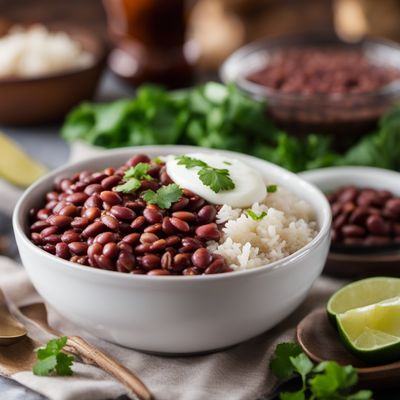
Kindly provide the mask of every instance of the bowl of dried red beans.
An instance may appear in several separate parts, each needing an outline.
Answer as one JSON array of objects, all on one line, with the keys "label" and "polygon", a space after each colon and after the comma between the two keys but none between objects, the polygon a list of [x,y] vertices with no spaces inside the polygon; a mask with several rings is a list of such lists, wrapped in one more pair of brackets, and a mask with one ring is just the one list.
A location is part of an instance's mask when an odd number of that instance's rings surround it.
[{"label": "bowl of dried red beans", "polygon": [[393,171],[377,168],[363,167],[330,167],[304,172],[299,175],[304,179],[315,185],[325,193],[331,206],[332,215],[331,238],[331,247],[324,273],[335,276],[350,278],[384,275],[400,277],[400,173]]},{"label": "bowl of dried red beans", "polygon": [[[288,315],[302,302],[311,286],[322,270],[329,248],[330,211],[328,201],[320,191],[294,174],[260,159],[237,153],[185,146],[144,146],[140,148],[110,150],[103,155],[70,164],[59,168],[32,185],[22,196],[14,211],[13,226],[22,261],[33,284],[42,297],[65,317],[95,335],[119,344],[141,350],[163,353],[195,353],[225,348],[255,336],[272,327]],[[261,255],[245,246],[240,261],[246,268],[236,270],[228,255],[235,249],[232,242],[220,244],[225,250],[221,252],[211,244],[224,239],[225,229],[218,217],[224,206],[227,213],[236,215],[228,221],[259,229],[265,224],[280,224],[286,233],[285,239],[274,243],[280,246],[280,257],[258,259]],[[222,209],[209,196],[225,196]],[[249,209],[243,202],[261,202]],[[248,233],[246,239],[249,243],[256,238]],[[233,207],[244,207],[240,214]],[[189,185],[194,182],[198,190]]]},{"label": "bowl of dried red beans", "polygon": [[355,138],[372,129],[381,115],[400,98],[400,47],[395,43],[378,39],[367,39],[354,43],[348,43],[332,36],[307,36],[291,36],[265,40],[250,44],[238,50],[227,59],[221,68],[220,75],[224,82],[235,82],[242,90],[258,99],[264,99],[267,104],[267,112],[279,126],[293,134],[318,133],[329,133],[348,141],[349,136]]}]

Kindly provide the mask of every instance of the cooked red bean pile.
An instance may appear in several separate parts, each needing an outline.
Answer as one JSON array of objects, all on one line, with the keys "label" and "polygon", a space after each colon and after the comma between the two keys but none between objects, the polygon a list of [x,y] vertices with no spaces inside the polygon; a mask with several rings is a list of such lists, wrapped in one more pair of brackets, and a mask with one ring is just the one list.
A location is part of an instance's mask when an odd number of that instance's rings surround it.
[{"label": "cooked red bean pile", "polygon": [[[32,242],[49,253],[70,261],[97,268],[135,274],[162,275],[189,275],[212,274],[231,271],[222,256],[210,253],[206,248],[206,241],[220,239],[220,231],[215,221],[217,210],[216,206],[209,204],[202,198],[187,190],[183,189],[181,198],[168,209],[160,209],[156,204],[147,204],[142,197],[144,191],[150,189],[155,191],[161,187],[172,183],[163,164],[153,162],[145,155],[140,154],[134,156],[124,165],[118,169],[108,168],[101,172],[84,171],[73,175],[70,179],[62,179],[56,180],[53,191],[47,193],[44,207],[30,212],[31,222],[30,233]],[[132,194],[117,193],[116,186],[121,183],[125,170],[139,163],[147,163],[152,166],[148,172],[153,180],[142,180],[140,188]]]},{"label": "cooked red bean pile", "polygon": [[400,198],[394,196],[391,192],[384,190],[361,189],[350,186],[341,188],[328,196],[331,206],[333,216],[332,233],[332,241],[335,243],[340,243],[351,246],[379,246],[391,244],[400,244]]},{"label": "cooked red bean pile", "polygon": [[286,51],[277,52],[266,67],[249,75],[247,79],[258,84],[286,93],[296,93],[306,95],[319,94],[364,93],[374,91],[400,78],[400,71],[394,68],[386,67],[374,64],[359,52],[348,51],[344,50],[307,48],[308,49],[290,49]]}]

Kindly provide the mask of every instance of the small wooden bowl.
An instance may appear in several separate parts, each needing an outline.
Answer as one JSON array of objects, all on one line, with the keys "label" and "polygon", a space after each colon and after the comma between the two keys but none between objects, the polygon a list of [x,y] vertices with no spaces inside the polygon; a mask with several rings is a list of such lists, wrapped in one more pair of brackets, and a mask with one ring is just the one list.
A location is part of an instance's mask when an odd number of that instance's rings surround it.
[{"label": "small wooden bowl", "polygon": [[[58,26],[48,27],[52,31],[60,31],[65,32],[81,44],[83,48],[94,55],[94,62],[86,67],[30,78],[10,78],[0,79],[0,123],[11,125],[24,125],[46,123],[62,119],[69,110],[80,102],[92,98],[104,67],[106,53],[104,44],[90,32],[82,29]],[[3,27],[0,36],[6,33],[7,29]]]},{"label": "small wooden bowl", "polygon": [[298,341],[304,352],[315,362],[319,362],[333,360],[342,365],[351,365],[357,369],[358,373],[360,386],[364,386],[368,388],[379,388],[396,387],[400,386],[400,361],[392,363],[373,366],[367,364],[360,360],[352,354],[344,347],[340,341],[339,336],[329,321],[327,315],[325,308],[319,308],[309,314],[298,324],[296,333]]}]

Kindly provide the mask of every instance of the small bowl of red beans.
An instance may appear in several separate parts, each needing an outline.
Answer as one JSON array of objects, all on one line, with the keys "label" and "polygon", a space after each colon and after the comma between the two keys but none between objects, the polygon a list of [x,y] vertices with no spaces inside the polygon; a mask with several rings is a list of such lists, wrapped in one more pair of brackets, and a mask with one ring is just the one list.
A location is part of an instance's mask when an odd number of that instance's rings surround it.
[{"label": "small bowl of red beans", "polygon": [[305,36],[280,37],[252,43],[238,50],[227,59],[221,68],[220,75],[224,82],[233,81],[245,92],[256,98],[266,100],[267,112],[280,127],[293,134],[305,134],[313,132],[333,135],[338,138],[336,146],[343,146],[344,139],[349,143],[349,135],[353,140],[374,128],[379,117],[400,98],[400,48],[397,44],[379,39],[367,39],[354,43],[348,43],[332,36]]},{"label": "small bowl of red beans", "polygon": [[[198,159],[182,159],[186,164],[175,169],[168,169],[168,162],[177,167],[177,159],[195,153],[216,157],[215,150],[185,146],[144,146],[139,148],[115,149],[101,155],[61,167],[32,185],[22,196],[14,211],[13,226],[22,262],[33,284],[42,297],[66,318],[93,334],[118,344],[144,351],[174,354],[198,353],[221,349],[241,342],[268,330],[288,315],[302,302],[311,286],[322,270],[330,245],[330,210],[328,201],[320,191],[294,174],[266,161],[238,153],[218,151],[218,157],[229,159],[225,169],[216,169]],[[286,218],[291,230],[299,229],[311,236],[303,245],[280,258],[253,268],[232,271],[233,264],[208,244],[218,240],[223,230],[217,216],[223,210],[203,192],[200,196],[178,181],[190,175],[191,163],[196,161],[205,173],[219,174],[219,182],[229,182],[236,164],[256,172],[262,182],[273,183],[267,187],[257,185],[251,201],[259,190],[274,203],[287,190],[298,199],[298,211],[305,219],[309,209],[313,216],[308,225],[304,221],[296,225]],[[258,226],[267,213],[259,213],[257,209],[253,216],[236,215],[237,220],[245,219],[252,226]],[[255,178],[246,176],[246,186],[237,184],[235,201],[243,201],[243,195]],[[271,218],[283,222],[283,212],[274,212]],[[166,158],[167,171],[162,157]]]},{"label": "small bowl of red beans", "polygon": [[331,239],[331,249],[324,272],[330,275],[350,278],[380,275],[400,276],[400,173],[384,169],[365,167],[333,167],[304,172],[300,174],[304,179],[315,185],[325,193],[330,203],[332,214]]}]

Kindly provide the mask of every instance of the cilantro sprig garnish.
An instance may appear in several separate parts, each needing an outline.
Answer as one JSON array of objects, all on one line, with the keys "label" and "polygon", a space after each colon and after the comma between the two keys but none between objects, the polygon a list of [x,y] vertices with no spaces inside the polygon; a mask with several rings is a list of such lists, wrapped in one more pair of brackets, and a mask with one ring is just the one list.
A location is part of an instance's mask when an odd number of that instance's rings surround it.
[{"label": "cilantro sprig garnish", "polygon": [[207,186],[216,193],[222,191],[226,191],[234,189],[235,185],[227,169],[220,169],[212,167],[203,161],[198,159],[183,155],[175,157],[178,161],[178,165],[182,165],[189,169],[196,167],[200,168],[197,173],[202,183]]},{"label": "cilantro sprig garnish", "polygon": [[37,353],[37,360],[32,370],[35,375],[42,376],[56,375],[61,376],[69,376],[73,374],[71,367],[75,358],[61,351],[67,342],[67,337],[65,336],[58,339],[54,339],[49,341],[46,346],[35,350]]},{"label": "cilantro sprig garnish", "polygon": [[143,199],[148,203],[157,205],[161,208],[170,208],[171,204],[179,200],[182,195],[182,191],[180,187],[176,184],[169,184],[161,187],[155,192],[152,190],[146,190],[143,195]]},{"label": "cilantro sprig garnish", "polygon": [[123,177],[124,183],[116,187],[116,191],[126,193],[132,193],[141,187],[141,180],[149,180],[153,179],[148,173],[151,167],[149,163],[139,163],[134,167],[129,168],[125,173]]},{"label": "cilantro sprig garnish", "polygon": [[314,400],[368,400],[372,398],[372,392],[369,390],[361,390],[351,394],[351,388],[358,383],[358,379],[357,370],[350,365],[345,366],[341,366],[334,361],[328,361],[322,362],[317,365],[313,363],[296,343],[282,343],[277,346],[271,361],[270,367],[275,376],[282,380],[286,380],[296,375],[301,377],[302,386],[297,392],[280,392],[280,400],[303,400],[307,399]]},{"label": "cilantro sprig garnish", "polygon": [[259,214],[256,213],[250,209],[248,209],[245,211],[247,215],[255,221],[259,221],[263,219],[266,215],[267,217],[267,213],[265,212],[264,211]]}]

